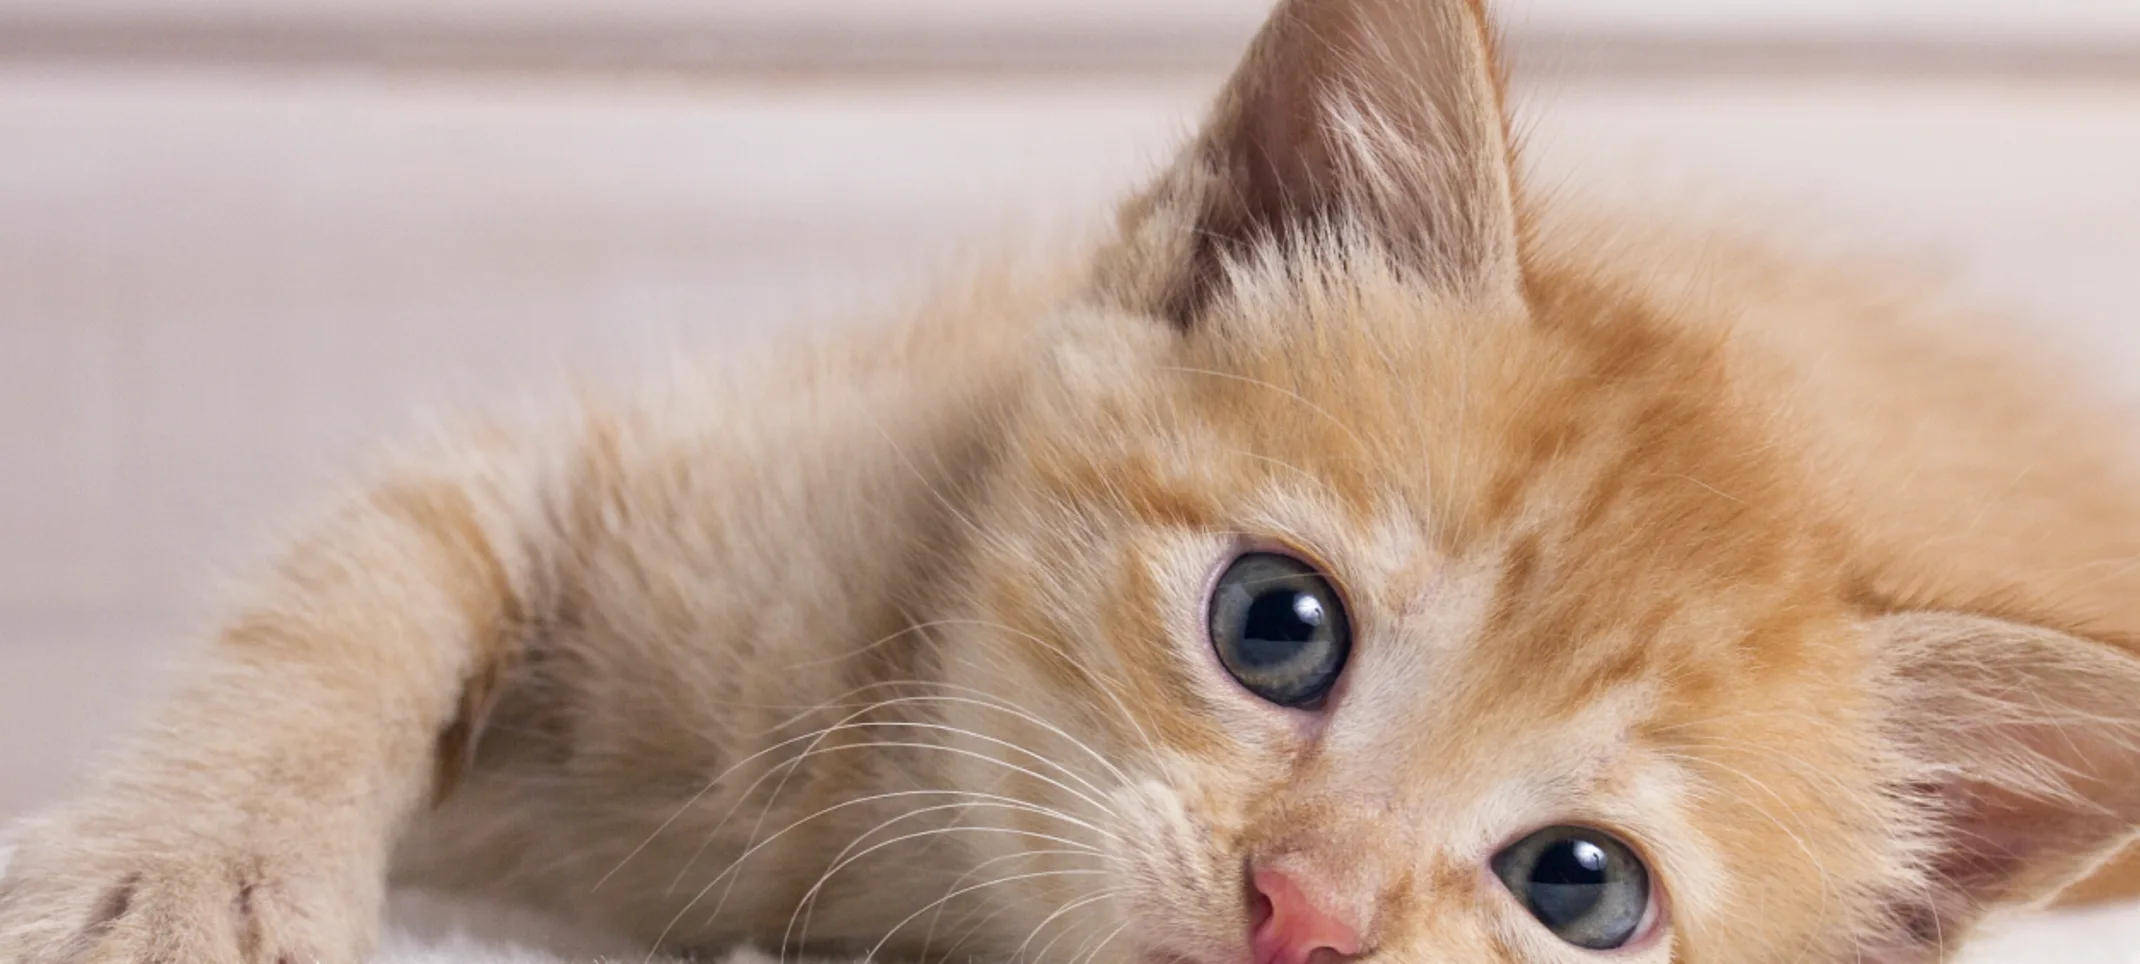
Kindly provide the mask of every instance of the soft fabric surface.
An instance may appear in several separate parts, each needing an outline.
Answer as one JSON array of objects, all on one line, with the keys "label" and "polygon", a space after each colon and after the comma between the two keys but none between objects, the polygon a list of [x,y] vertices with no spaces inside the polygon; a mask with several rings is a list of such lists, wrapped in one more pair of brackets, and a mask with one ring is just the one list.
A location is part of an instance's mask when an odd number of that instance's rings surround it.
[{"label": "soft fabric surface", "polygon": [[[390,929],[375,960],[376,964],[637,964],[649,958],[626,943],[566,932],[526,912],[438,895],[405,892],[393,898]],[[1961,962],[1971,964],[2140,964],[2140,906],[2041,915],[2008,921],[1991,932]],[[722,964],[778,964],[772,956],[751,952],[731,954]],[[0,847],[0,873],[4,873],[8,852]]]}]

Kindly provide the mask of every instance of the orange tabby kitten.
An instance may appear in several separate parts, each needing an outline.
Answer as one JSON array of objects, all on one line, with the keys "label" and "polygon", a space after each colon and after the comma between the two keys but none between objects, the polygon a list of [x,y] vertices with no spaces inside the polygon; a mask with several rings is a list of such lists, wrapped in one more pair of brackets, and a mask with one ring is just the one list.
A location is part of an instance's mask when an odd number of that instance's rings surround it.
[{"label": "orange tabby kitten", "polygon": [[1519,190],[1484,14],[1475,0],[1293,0],[1280,8],[1197,140],[1067,277],[981,285],[898,326],[819,345],[742,375],[690,378],[537,433],[480,430],[391,469],[288,548],[136,751],[79,802],[33,825],[0,900],[0,958],[8,962],[356,962],[371,942],[388,873],[506,893],[678,950],[750,943],[921,961],[948,955],[1085,964],[1335,964],[1339,962],[1928,962],[1942,959],[1989,909],[2049,899],[2124,843],[2140,818],[2140,664],[2117,642],[2140,623],[2140,476],[2102,423],[1991,339],[1725,242],[1601,221]]}]

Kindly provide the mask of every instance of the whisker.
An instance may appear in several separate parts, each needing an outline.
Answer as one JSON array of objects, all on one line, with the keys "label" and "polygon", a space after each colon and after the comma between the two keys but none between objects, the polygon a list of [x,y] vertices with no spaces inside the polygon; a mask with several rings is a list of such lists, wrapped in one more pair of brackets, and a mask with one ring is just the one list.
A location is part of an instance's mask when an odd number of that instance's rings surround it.
[{"label": "whisker", "polygon": [[[737,770],[791,745],[813,740],[820,735],[813,730],[767,746],[736,761],[709,780],[662,822],[637,846],[620,859],[618,864],[600,878],[590,889],[590,893],[598,890],[657,839],[687,812]],[[714,835],[726,824],[727,815],[714,829]],[[790,724],[781,724],[774,732]]]},{"label": "whisker", "polygon": [[1130,922],[1125,921],[1110,932],[1087,953],[1077,958],[1073,958],[1072,964],[1090,964],[1098,959],[1099,954],[1130,926]]},{"label": "whisker", "polygon": [[697,853],[679,871],[670,888],[677,886],[746,799],[776,773],[781,775],[758,822],[754,823],[748,838],[755,840],[763,828],[763,819],[804,760],[836,750],[861,747],[931,749],[986,761],[1034,778],[1081,799],[1102,813],[1113,814],[1113,809],[1101,801],[1025,767],[962,748],[911,742],[874,742],[823,747],[821,743],[835,733],[869,729],[875,727],[932,729],[969,735],[1016,750],[1053,767],[1099,793],[1104,792],[1063,765],[1028,748],[947,725],[902,721],[853,722],[861,717],[914,697],[874,702],[847,715],[838,723],[790,738],[758,752],[726,770],[693,797],[603,878],[604,882],[649,845],[664,830],[736,768],[781,748],[808,741],[807,748],[765,772],[741,791],[736,802],[709,833]]},{"label": "whisker", "polygon": [[[1125,784],[1133,782],[1119,766],[1085,742],[1076,738],[1056,725],[1022,708],[1005,703],[992,702],[986,699],[955,696],[922,696],[907,698],[917,702],[943,702],[978,706],[996,710],[1037,725],[1082,751],[1106,769],[1111,775]],[[959,687],[954,684],[937,684],[949,688],[973,690],[969,687]],[[1088,787],[1098,792],[1098,788],[1086,783]]]},{"label": "whisker", "polygon": [[[1033,849],[1004,854],[980,861],[951,882],[950,888],[956,889],[988,867],[1011,860],[1051,856],[1094,856],[1090,850],[1074,850]],[[918,959],[926,961],[942,918],[943,908],[938,908],[925,935]],[[983,926],[1001,914],[1005,908],[999,906],[975,926]],[[965,942],[963,938],[950,949],[955,950]],[[1114,859],[1111,855],[1097,854]]]},{"label": "whisker", "polygon": [[[876,727],[933,729],[977,735],[954,727],[899,721],[850,722],[897,700],[882,702],[851,714],[838,723],[818,731],[806,749],[760,777],[747,787],[691,860],[680,870],[672,889],[686,876],[696,861],[744,800],[776,772],[782,773],[746,839],[755,840],[763,829],[763,821],[805,759],[842,749],[867,748],[934,750],[984,761],[1044,782],[1084,801],[1102,813],[1113,815],[1113,809],[1104,803],[1058,781],[1016,764],[967,749],[931,743],[880,741],[823,747],[824,740],[835,733]],[[1018,750],[1036,758],[1091,786],[1066,767],[1023,747],[990,737],[979,738]],[[1102,793],[1097,787],[1091,787],[1095,793]]]},{"label": "whisker", "polygon": [[[767,806],[760,813],[758,820],[754,822],[748,838],[754,840],[762,830],[765,817],[769,812],[773,801],[777,800],[784,791],[789,781],[798,770],[801,761],[815,754],[817,745],[833,733],[848,728],[851,722],[882,707],[890,705],[897,701],[880,701],[880,703],[853,712],[833,726],[820,730],[808,750],[790,760],[782,767],[785,771],[768,799]],[[1105,804],[1084,795],[1053,780],[1012,765],[1004,761],[992,761],[1025,773],[1059,788],[1086,801],[1102,812],[1112,814],[1112,809]],[[1070,658],[1057,647],[1031,634],[1023,633],[1009,627],[978,620],[963,620],[958,623],[992,627],[1016,635],[1024,637],[1040,645],[1048,646],[1067,661]],[[1004,745],[1013,747],[1032,756],[1039,758],[1074,778],[1079,778],[1073,771],[1028,749],[1004,742]],[[686,875],[710,842],[710,836],[707,843],[702,845],[679,873],[677,879],[678,883]],[[749,790],[753,790],[772,774],[770,772],[753,783],[738,800],[737,807],[741,805],[742,800],[747,799]],[[1105,686],[1096,682],[1104,694],[1108,695],[1126,715],[1129,711]],[[720,824],[716,828],[716,833],[734,813],[736,807],[731,807],[730,813],[724,816]],[[968,751],[956,750],[956,752],[985,759],[991,759]],[[1137,723],[1133,716],[1128,719],[1143,734],[1142,728]],[[1093,787],[1088,781],[1083,781],[1096,793],[1100,793],[1097,787]],[[1145,738],[1149,748],[1150,740],[1147,734]],[[729,886],[732,891],[734,885],[733,880]],[[726,892],[722,898],[725,903]],[[956,748],[944,748],[951,751]],[[672,882],[672,889],[677,884]]]},{"label": "whisker", "polygon": [[1064,664],[1080,672],[1110,701],[1121,716],[1139,735],[1148,751],[1155,756],[1159,755],[1157,744],[1138,718],[1121,699],[1114,688],[1123,684],[1099,674],[1083,661],[1075,659],[1060,646],[1035,634],[992,621],[967,619],[963,620],[948,620],[943,623],[970,625],[991,629],[1017,637],[1047,650],[1062,659]]},{"label": "whisker", "polygon": [[922,915],[960,896],[989,887],[1026,880],[1054,877],[1097,876],[1107,875],[1108,871],[1096,869],[1058,869],[1010,876],[956,889],[939,898],[898,922],[861,959],[865,961],[874,961],[885,945],[904,928]]},{"label": "whisker", "polygon": [[[900,701],[883,701],[867,703],[842,703],[836,702],[875,689],[904,687],[935,688],[968,695],[971,704],[997,710],[1035,724],[1062,738],[1087,754],[1124,782],[1129,782],[1127,776],[1112,760],[1027,708],[1007,698],[974,687],[942,681],[909,679],[878,681],[857,686],[824,702],[805,708],[795,715],[763,731],[760,735],[769,735],[793,726],[814,713],[830,710],[850,710],[863,707],[877,707]],[[913,628],[922,628],[977,622],[972,620],[941,620]],[[957,702],[953,697],[908,697],[906,701],[934,701]]]},{"label": "whisker", "polygon": [[[1108,889],[1100,891],[1082,898],[1065,904],[1039,922],[1011,956],[1012,960],[1023,962],[1027,960],[1025,956],[1026,949],[1037,936],[1056,920],[1076,910],[1116,896],[1120,891]],[[1064,935],[1059,935],[1044,946],[1038,957],[1044,960],[1046,953]]]},{"label": "whisker", "polygon": [[828,867],[799,900],[783,938],[783,949],[794,934],[798,915],[800,915],[802,932],[806,939],[816,899],[821,890],[839,871],[871,854],[902,842],[956,832],[975,831],[996,831],[1057,844],[1076,850],[1057,850],[1050,853],[1073,853],[1105,859],[1118,859],[1089,844],[1043,833],[1013,828],[961,825],[934,828],[901,835],[876,843],[855,854],[854,849],[872,836],[897,823],[932,812],[956,810],[969,814],[973,809],[990,806],[1027,812],[1039,811],[1038,807],[1009,805],[991,801],[943,804],[913,810],[882,822],[860,834],[830,862]]},{"label": "whisker", "polygon": [[[748,859],[801,826],[839,810],[883,800],[922,795],[992,796],[971,791],[951,790],[908,790],[882,793],[841,801],[795,821],[769,836],[752,844],[723,870],[706,883],[675,915],[656,940],[657,945],[666,939],[678,923],[725,878],[731,882],[709,915],[709,919],[718,916],[739,877],[736,873]],[[996,799],[1007,806],[1026,808],[1065,820],[1102,835],[1119,840],[1117,836],[1097,826],[1042,809],[1014,798],[1002,797]],[[820,752],[831,752],[842,749],[860,749],[902,745],[871,743],[827,748]],[[991,759],[977,754],[972,754],[983,759]]]}]

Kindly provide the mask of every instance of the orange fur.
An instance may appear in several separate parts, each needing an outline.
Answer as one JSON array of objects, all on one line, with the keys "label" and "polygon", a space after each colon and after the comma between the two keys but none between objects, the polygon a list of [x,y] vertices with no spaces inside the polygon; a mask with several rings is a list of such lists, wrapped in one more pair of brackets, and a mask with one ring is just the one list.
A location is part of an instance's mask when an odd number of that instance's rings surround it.
[{"label": "orange fur", "polygon": [[[1277,868],[1357,926],[1367,960],[1560,963],[1590,959],[1540,926],[1487,868],[1499,850],[1545,825],[1607,829],[1643,855],[1661,889],[1659,926],[1616,959],[1747,964],[1939,961],[1991,910],[2049,900],[2129,839],[2140,814],[2140,623],[2140,472],[2112,422],[1965,313],[1887,294],[1877,279],[1781,259],[1728,236],[1525,197],[1516,179],[1491,34],[1477,0],[1294,0],[1282,5],[1200,135],[1087,258],[953,292],[903,323],[808,346],[749,371],[688,371],[637,401],[591,402],[549,431],[495,433],[406,462],[317,526],[259,588],[138,748],[91,795],[36,824],[0,899],[0,960],[354,961],[368,944],[391,849],[400,875],[517,896],[679,949],[764,943],[884,957],[1227,964],[1249,959],[1249,867]],[[1245,549],[1293,552],[1333,579],[1355,631],[1349,663],[1324,705],[1289,711],[1259,701],[1221,669],[1204,622],[1212,573]],[[2131,875],[2123,866],[2079,894],[2115,892]]]}]

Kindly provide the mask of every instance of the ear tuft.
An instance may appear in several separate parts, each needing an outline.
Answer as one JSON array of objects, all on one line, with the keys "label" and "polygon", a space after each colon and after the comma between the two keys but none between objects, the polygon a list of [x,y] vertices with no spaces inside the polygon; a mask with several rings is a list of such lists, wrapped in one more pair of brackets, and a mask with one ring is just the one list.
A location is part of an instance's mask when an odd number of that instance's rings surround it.
[{"label": "ear tuft", "polygon": [[1132,204],[1125,214],[1127,241],[1108,267],[1128,300],[1187,328],[1224,286],[1227,262],[1243,260],[1260,245],[1296,245],[1350,232],[1363,235],[1447,292],[1464,295],[1513,291],[1519,284],[1514,178],[1500,80],[1487,21],[1479,0],[1290,0],[1277,8],[1195,143],[1152,191]]}]

